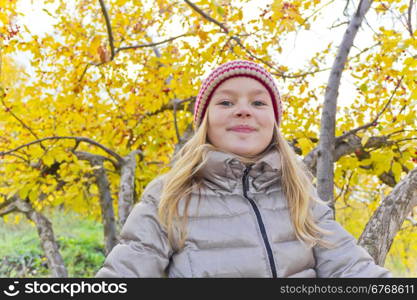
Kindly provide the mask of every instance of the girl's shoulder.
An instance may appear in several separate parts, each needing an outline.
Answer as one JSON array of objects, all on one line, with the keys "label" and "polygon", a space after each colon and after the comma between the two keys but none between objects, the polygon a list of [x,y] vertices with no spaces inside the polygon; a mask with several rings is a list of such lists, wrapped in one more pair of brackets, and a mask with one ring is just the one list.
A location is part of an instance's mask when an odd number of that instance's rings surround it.
[{"label": "girl's shoulder", "polygon": [[157,176],[148,183],[143,191],[141,199],[143,200],[151,198],[154,202],[160,201],[159,200],[162,192],[164,181],[166,174],[162,174]]}]

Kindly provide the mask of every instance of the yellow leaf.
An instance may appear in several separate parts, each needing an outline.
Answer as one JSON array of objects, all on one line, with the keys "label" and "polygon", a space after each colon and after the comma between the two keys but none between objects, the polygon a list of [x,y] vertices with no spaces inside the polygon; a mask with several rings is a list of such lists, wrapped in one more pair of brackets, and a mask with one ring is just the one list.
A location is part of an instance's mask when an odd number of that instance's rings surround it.
[{"label": "yellow leaf", "polygon": [[56,154],[55,157],[56,161],[60,162],[65,161],[66,161],[68,157],[67,156],[64,152],[60,152]]},{"label": "yellow leaf", "polygon": [[312,145],[309,139],[305,138],[302,138],[298,139],[298,145],[301,147],[303,155],[304,154],[306,153],[311,149]]},{"label": "yellow leaf", "polygon": [[361,140],[361,144],[364,146],[365,146],[370,137],[369,135],[365,134],[362,138]]},{"label": "yellow leaf", "polygon": [[21,199],[26,199],[27,196],[30,191],[30,190],[32,187],[32,185],[30,184],[28,184],[23,187],[23,188],[19,190],[19,195]]},{"label": "yellow leaf", "polygon": [[396,162],[394,162],[392,167],[392,171],[394,174],[396,183],[397,182],[401,181],[400,180],[402,169],[402,167],[400,163]]},{"label": "yellow leaf", "polygon": [[203,31],[199,31],[198,34],[200,38],[204,41],[207,41],[208,39],[208,35],[207,33]]},{"label": "yellow leaf", "polygon": [[360,160],[358,165],[363,166],[367,166],[371,164],[372,163],[372,159],[362,159],[364,160]]},{"label": "yellow leaf", "polygon": [[93,184],[89,186],[89,192],[92,194],[98,194],[98,189],[96,184]]},{"label": "yellow leaf", "polygon": [[37,187],[38,186],[34,186],[29,193],[29,198],[32,202],[32,203],[36,201],[37,200],[38,200],[39,191]]},{"label": "yellow leaf", "polygon": [[383,128],[380,132],[381,134],[386,135],[398,130],[398,128],[390,127],[391,126],[387,126]]},{"label": "yellow leaf", "polygon": [[54,158],[49,155],[48,155],[44,157],[43,160],[44,164],[48,166],[51,166],[54,162]]},{"label": "yellow leaf", "polygon": [[405,116],[406,123],[409,125],[415,124],[416,120],[415,112],[414,111],[410,111],[410,113]]}]

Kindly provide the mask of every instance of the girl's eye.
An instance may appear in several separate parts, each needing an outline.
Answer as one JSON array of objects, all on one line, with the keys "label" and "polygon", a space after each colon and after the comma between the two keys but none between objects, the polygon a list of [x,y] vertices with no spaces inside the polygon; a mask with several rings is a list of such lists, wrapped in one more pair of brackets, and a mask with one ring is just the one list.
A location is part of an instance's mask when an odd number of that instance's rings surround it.
[{"label": "girl's eye", "polygon": [[257,103],[257,106],[261,106],[266,105],[264,102],[260,101],[254,101],[254,103]]},{"label": "girl's eye", "polygon": [[225,102],[227,107],[228,105],[228,104],[232,103],[231,102],[226,100],[225,100],[223,101],[218,104],[223,105],[224,105]]},{"label": "girl's eye", "polygon": [[[220,105],[229,106],[232,104],[230,101],[226,100],[222,101],[218,104]],[[254,101],[253,103],[257,106],[262,106],[267,105],[262,101]]]}]

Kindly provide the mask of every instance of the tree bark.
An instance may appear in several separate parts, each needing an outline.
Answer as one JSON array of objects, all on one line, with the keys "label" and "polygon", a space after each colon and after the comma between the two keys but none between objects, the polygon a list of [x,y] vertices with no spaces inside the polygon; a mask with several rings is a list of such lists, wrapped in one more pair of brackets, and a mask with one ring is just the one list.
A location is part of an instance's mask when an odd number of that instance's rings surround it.
[{"label": "tree bark", "polygon": [[[335,146],[333,159],[335,163],[342,157],[354,153],[356,149],[363,153],[367,154],[366,149],[373,149],[385,147],[395,144],[396,141],[391,141],[388,136],[380,136],[370,137],[365,146],[361,144],[361,139],[353,134],[348,136],[343,140],[337,142]],[[316,174],[317,170],[318,157],[319,149],[319,145],[313,149],[304,157],[303,161],[312,174]],[[394,187],[396,183],[391,173],[389,172],[384,172],[378,176],[380,180],[389,186]]]},{"label": "tree bark", "polygon": [[404,221],[410,213],[413,207],[417,206],[417,168],[416,168],[409,172],[407,176],[397,184],[390,194],[384,199],[367,224],[357,243],[367,249],[367,250],[379,265],[383,266],[387,254],[392,244],[394,237],[396,236]]},{"label": "tree bark", "polygon": [[354,39],[365,15],[371,6],[372,0],[361,0],[359,4],[356,12],[352,18],[344,35],[331,71],[326,90],[321,120],[320,136],[319,145],[319,150],[317,158],[317,191],[320,198],[328,203],[335,213],[334,204],[333,186],[334,174],[333,165],[334,160],[335,138],[335,125],[337,101],[339,87],[342,74],[349,52],[353,44]]},{"label": "tree bark", "polygon": [[31,220],[36,224],[37,229],[40,239],[41,245],[46,257],[48,266],[50,270],[52,277],[63,278],[69,277],[66,268],[62,257],[59,251],[59,248],[55,238],[51,222],[44,215],[39,212],[35,211],[30,203],[22,200],[18,198],[14,203],[17,209],[22,212]]},{"label": "tree bark", "polygon": [[135,181],[136,157],[136,151],[132,151],[128,156],[124,157],[124,162],[121,168],[121,173],[120,186],[118,198],[118,213],[119,217],[118,222],[118,233],[121,229],[131,211],[133,207],[134,202],[135,184],[134,179]]},{"label": "tree bark", "polygon": [[108,180],[107,175],[103,163],[105,158],[99,155],[96,155],[84,152],[76,151],[75,153],[79,159],[89,161],[92,166],[96,166],[99,167],[94,170],[94,174],[96,179],[96,183],[98,187],[100,194],[100,201],[101,213],[104,233],[105,251],[106,256],[113,248],[118,242],[115,218],[113,207],[113,203],[110,190],[110,184]]},{"label": "tree bark", "polygon": [[175,145],[174,154],[172,155],[175,155],[184,145],[192,136],[194,132],[192,124],[189,124],[183,134],[180,138],[178,143]]}]

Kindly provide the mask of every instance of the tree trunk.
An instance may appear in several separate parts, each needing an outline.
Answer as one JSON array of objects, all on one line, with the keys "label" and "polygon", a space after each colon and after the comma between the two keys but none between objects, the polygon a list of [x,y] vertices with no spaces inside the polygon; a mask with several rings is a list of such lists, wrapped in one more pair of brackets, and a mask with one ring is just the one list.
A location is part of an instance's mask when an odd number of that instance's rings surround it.
[{"label": "tree trunk", "polygon": [[351,20],[347,29],[344,35],[331,71],[326,90],[321,121],[319,148],[317,160],[317,191],[320,198],[328,203],[335,213],[334,204],[333,186],[334,176],[334,172],[333,168],[335,143],[335,125],[337,102],[338,92],[341,78],[347,58],[355,37],[365,15],[371,6],[372,0],[361,0],[355,14]]},{"label": "tree trunk", "polygon": [[68,273],[61,255],[59,251],[59,248],[54,236],[54,234],[51,222],[42,214],[34,210],[29,202],[18,199],[14,203],[17,209],[22,212],[31,220],[36,224],[37,229],[40,239],[41,245],[46,257],[48,266],[50,270],[53,277],[64,278],[68,277]]},{"label": "tree trunk", "polygon": [[415,168],[401,181],[397,184],[390,194],[384,199],[367,224],[358,241],[359,244],[368,250],[371,255],[379,265],[383,266],[385,261],[386,256],[392,244],[394,237],[396,236],[404,221],[410,213],[413,207],[417,205],[417,168]]},{"label": "tree trunk", "polygon": [[105,251],[106,256],[113,248],[118,242],[116,226],[112,200],[110,189],[110,184],[108,180],[107,175],[104,168],[103,162],[105,158],[99,155],[92,154],[84,152],[77,151],[75,153],[79,159],[85,160],[89,161],[92,166],[96,166],[99,167],[94,170],[94,174],[96,179],[96,183],[98,187],[100,194],[100,201],[101,213],[104,233]]},{"label": "tree trunk", "polygon": [[133,207],[134,202],[135,180],[136,158],[136,151],[134,151],[128,155],[124,158],[124,162],[121,168],[121,173],[120,186],[118,198],[118,213],[119,217],[118,222],[118,233],[121,229],[131,211]]}]

